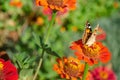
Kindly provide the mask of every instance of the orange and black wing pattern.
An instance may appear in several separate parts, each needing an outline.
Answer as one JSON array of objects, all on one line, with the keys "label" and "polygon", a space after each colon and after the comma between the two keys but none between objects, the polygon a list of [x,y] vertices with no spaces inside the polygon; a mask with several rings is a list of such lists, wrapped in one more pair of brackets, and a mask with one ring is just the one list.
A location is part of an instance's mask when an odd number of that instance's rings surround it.
[{"label": "orange and black wing pattern", "polygon": [[83,44],[87,44],[86,43],[92,34],[92,31],[90,23],[87,21],[86,23],[86,27],[84,33],[83,32],[82,42]]}]

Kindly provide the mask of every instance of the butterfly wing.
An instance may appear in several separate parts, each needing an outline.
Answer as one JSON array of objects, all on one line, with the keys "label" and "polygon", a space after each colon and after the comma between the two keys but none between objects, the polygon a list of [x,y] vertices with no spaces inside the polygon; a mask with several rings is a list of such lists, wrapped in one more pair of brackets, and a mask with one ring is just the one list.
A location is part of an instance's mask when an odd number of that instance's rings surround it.
[{"label": "butterfly wing", "polygon": [[86,25],[86,27],[84,31],[82,39],[82,43],[85,44],[91,35],[92,34],[92,30],[89,22],[87,20]]},{"label": "butterfly wing", "polygon": [[96,37],[96,41],[100,41],[105,39],[106,37],[106,33],[100,26],[99,31],[99,32]]},{"label": "butterfly wing", "polygon": [[98,24],[97,26],[94,30],[89,38],[86,43],[86,45],[91,46],[96,40],[97,33],[97,31],[98,33],[101,28],[100,28]]}]

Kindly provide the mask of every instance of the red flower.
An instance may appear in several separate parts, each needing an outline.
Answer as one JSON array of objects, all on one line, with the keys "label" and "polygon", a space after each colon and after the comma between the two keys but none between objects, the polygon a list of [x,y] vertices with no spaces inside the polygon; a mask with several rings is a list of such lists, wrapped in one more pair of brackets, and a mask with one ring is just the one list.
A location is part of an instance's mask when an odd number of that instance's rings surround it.
[{"label": "red flower", "polygon": [[0,58],[0,80],[18,80],[18,75],[16,67],[12,64],[10,60],[8,60],[6,61]]},{"label": "red flower", "polygon": [[91,74],[93,78],[92,80],[117,80],[115,73],[110,69],[106,67],[99,67],[95,68],[92,72],[91,70]]},{"label": "red flower", "polygon": [[95,42],[90,46],[88,46],[82,43],[82,40],[80,40],[73,42],[71,47],[70,45],[70,47],[71,49],[76,51],[75,54],[80,60],[84,60],[86,62],[90,65],[97,64],[99,60],[104,63],[108,62],[110,60],[111,56],[111,55],[108,49],[106,48],[108,47],[102,46],[104,45],[100,42]]}]

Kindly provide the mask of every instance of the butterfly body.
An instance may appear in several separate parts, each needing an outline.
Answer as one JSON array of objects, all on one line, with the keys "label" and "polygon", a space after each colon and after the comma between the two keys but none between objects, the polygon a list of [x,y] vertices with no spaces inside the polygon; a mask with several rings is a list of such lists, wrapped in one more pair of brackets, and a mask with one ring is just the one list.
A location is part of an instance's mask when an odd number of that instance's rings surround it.
[{"label": "butterfly body", "polygon": [[86,26],[82,39],[82,43],[88,46],[90,46],[95,42],[96,42],[97,33],[99,32],[103,32],[102,27],[101,29],[99,25],[96,26],[96,27],[93,32],[89,22],[88,23],[87,21]]}]

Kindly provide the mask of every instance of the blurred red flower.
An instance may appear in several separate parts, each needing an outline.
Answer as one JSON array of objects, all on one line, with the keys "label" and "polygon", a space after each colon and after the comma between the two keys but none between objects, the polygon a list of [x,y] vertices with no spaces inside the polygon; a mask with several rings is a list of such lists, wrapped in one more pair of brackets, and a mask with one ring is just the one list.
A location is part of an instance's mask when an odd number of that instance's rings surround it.
[{"label": "blurred red flower", "polygon": [[92,80],[117,80],[115,73],[110,69],[106,67],[99,67],[95,68],[92,72],[91,70],[91,74],[93,78]]},{"label": "blurred red flower", "polygon": [[7,53],[3,51],[1,52],[0,53],[0,80],[18,80],[18,73],[16,67],[13,65],[9,59],[7,54],[5,54]]},{"label": "blurred red flower", "polygon": [[70,47],[71,49],[76,51],[75,54],[78,58],[78,59],[83,60],[89,64],[90,65],[97,64],[98,63],[98,59],[99,60],[104,63],[108,62],[109,61],[111,57],[111,53],[109,51],[107,47],[103,46],[104,45],[100,42],[95,42],[90,46],[88,46],[82,43],[82,42],[81,38],[80,40],[73,42],[71,46]]}]

